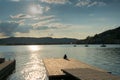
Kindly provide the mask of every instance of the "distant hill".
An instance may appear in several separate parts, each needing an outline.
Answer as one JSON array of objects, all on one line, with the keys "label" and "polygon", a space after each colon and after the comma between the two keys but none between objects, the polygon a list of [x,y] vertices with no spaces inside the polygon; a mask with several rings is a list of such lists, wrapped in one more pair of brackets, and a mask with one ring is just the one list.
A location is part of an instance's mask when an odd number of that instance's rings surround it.
[{"label": "distant hill", "polygon": [[12,37],[8,38],[0,39],[0,45],[29,45],[42,44],[67,44],[74,43],[78,40],[77,39],[67,38],[55,38],[47,37],[37,38],[23,37]]},{"label": "distant hill", "polygon": [[93,37],[89,37],[89,35],[86,39],[80,40],[72,38],[58,38],[44,37],[39,38],[25,37],[13,37],[0,39],[0,45],[33,45],[37,44],[35,45],[44,44],[69,44],[71,43],[76,44],[74,43],[81,44],[104,44],[102,43],[107,44],[120,44],[120,27],[114,29],[108,30],[99,34],[94,35]]},{"label": "distant hill", "polygon": [[102,43],[111,44],[120,44],[120,25],[119,27],[114,29],[108,30],[99,34],[94,35],[93,37],[89,37],[89,36],[85,39],[77,42],[79,43],[83,43],[96,44],[104,44]]}]

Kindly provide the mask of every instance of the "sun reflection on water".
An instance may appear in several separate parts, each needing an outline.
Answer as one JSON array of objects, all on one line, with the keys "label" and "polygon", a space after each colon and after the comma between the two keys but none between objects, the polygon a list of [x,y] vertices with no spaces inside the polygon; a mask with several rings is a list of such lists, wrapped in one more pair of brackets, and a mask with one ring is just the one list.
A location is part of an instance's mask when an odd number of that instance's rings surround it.
[{"label": "sun reflection on water", "polygon": [[33,52],[41,50],[43,48],[40,46],[35,45],[32,45],[28,46],[29,50]]},{"label": "sun reflection on water", "polygon": [[[16,61],[20,63],[19,68],[17,67],[16,71],[10,78],[10,80],[48,80],[48,78],[46,74],[45,68],[42,60],[40,54],[39,55],[41,48],[42,50],[42,46],[36,45],[29,45],[31,46],[27,46],[27,49],[30,51],[28,55],[27,53],[27,57],[26,55],[21,55],[24,56],[24,60],[22,57],[17,58],[19,59]],[[20,60],[23,59],[22,61]],[[18,64],[17,65],[18,67]]]},{"label": "sun reflection on water", "polygon": [[[47,80],[46,75],[45,69],[42,61],[38,56],[38,53],[33,53],[35,54],[31,53],[30,52],[29,62],[25,64],[25,65],[22,71],[20,72],[24,75],[24,79],[27,80]],[[36,46],[30,46],[30,48],[32,51],[36,51],[40,49]]]}]

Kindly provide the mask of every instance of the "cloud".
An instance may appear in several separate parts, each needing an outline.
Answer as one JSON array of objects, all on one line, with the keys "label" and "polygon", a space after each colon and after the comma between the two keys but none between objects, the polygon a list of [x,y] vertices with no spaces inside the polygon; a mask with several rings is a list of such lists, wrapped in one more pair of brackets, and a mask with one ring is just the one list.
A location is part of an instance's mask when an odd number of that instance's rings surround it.
[{"label": "cloud", "polygon": [[56,21],[56,19],[48,19],[50,20],[45,20],[32,24],[33,27],[36,28],[43,26],[46,26],[50,23]]},{"label": "cloud", "polygon": [[14,31],[18,26],[20,24],[13,22],[1,22],[0,25],[0,33],[4,34],[6,36],[13,36],[14,35]]},{"label": "cloud", "polygon": [[70,1],[68,0],[41,0],[41,2],[43,2],[51,4],[63,4],[70,3]]},{"label": "cloud", "polygon": [[21,14],[13,15],[15,16],[11,15],[9,16],[13,19],[26,19],[33,18],[33,16],[25,14],[19,13]]},{"label": "cloud", "polygon": [[51,27],[53,29],[63,29],[71,27],[73,25],[67,24],[61,24],[63,23],[55,22],[57,23],[52,23],[47,26]]},{"label": "cloud", "polygon": [[56,29],[64,29],[69,26],[71,25],[66,25],[58,22],[57,23],[58,19],[56,19],[54,15],[50,15],[48,16],[41,16],[38,18],[34,18],[34,20],[38,20],[40,22],[34,23],[32,24],[33,28],[33,29],[38,30],[43,30]]},{"label": "cloud", "polygon": [[41,21],[32,25],[35,30],[46,30],[59,29],[64,29],[72,26],[69,24],[64,24],[57,22],[53,22],[56,20],[54,19],[49,19],[51,20]]},{"label": "cloud", "polygon": [[20,23],[23,21],[17,21],[19,22],[13,21],[8,21],[4,22],[0,22],[0,33],[4,35],[5,36],[15,36],[16,31],[17,32],[23,33],[27,33],[31,30],[29,29],[32,29],[32,25],[31,27],[28,25],[20,26]]},{"label": "cloud", "polygon": [[18,2],[22,0],[20,0],[11,0],[9,1]]},{"label": "cloud", "polygon": [[48,26],[40,26],[35,28],[37,30],[45,30],[52,29]]},{"label": "cloud", "polygon": [[21,25],[23,26],[18,26],[16,29],[15,34],[16,32],[23,33],[29,33],[31,29],[32,31],[33,27],[30,25]]},{"label": "cloud", "polygon": [[37,20],[41,21],[50,19],[54,19],[56,17],[54,15],[50,15],[48,16],[44,16],[34,17],[33,20]]},{"label": "cloud", "polygon": [[45,12],[49,11],[51,8],[48,6],[47,6],[44,8]]},{"label": "cloud", "polygon": [[79,0],[76,4],[76,6],[81,7],[86,7],[99,6],[105,6],[107,4],[101,1],[97,1],[93,0],[95,1],[89,0]]}]

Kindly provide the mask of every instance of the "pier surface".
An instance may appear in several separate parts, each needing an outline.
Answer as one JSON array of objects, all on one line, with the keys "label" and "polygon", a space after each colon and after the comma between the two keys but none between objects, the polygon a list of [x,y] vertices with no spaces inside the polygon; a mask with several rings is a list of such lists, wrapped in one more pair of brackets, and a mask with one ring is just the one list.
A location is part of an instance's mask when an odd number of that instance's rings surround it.
[{"label": "pier surface", "polygon": [[75,77],[73,78],[76,78],[73,80],[120,80],[120,77],[112,75],[112,74],[107,73],[107,71],[98,68],[87,64],[74,59],[64,60],[66,59],[59,59],[51,58],[49,59],[43,59],[44,64],[46,68],[47,74],[50,80],[54,80],[55,77],[57,80],[58,80],[57,77],[59,78],[62,77],[63,79],[64,80],[64,77],[68,77],[72,76],[71,78]]},{"label": "pier surface", "polygon": [[10,60],[12,61],[5,61],[1,63],[0,64],[0,80],[6,80],[6,79],[15,69],[15,62],[16,64],[15,60]]},{"label": "pier surface", "polygon": [[2,63],[0,65],[0,71],[13,62],[14,61],[6,61]]}]

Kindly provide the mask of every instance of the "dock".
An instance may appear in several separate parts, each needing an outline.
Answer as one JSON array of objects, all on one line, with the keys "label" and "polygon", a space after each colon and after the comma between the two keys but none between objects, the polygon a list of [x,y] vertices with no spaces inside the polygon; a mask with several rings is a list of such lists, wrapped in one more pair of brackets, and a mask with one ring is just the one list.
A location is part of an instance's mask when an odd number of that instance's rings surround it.
[{"label": "dock", "polygon": [[0,80],[6,80],[7,77],[15,70],[15,66],[16,62],[15,60],[12,60],[8,61],[2,61],[0,64]]},{"label": "dock", "polygon": [[120,77],[118,76],[113,75],[102,69],[95,67],[79,61],[74,59],[68,59],[70,60],[63,59],[59,58],[61,59],[49,58],[51,59],[43,59],[44,64],[47,72],[46,72],[49,78],[49,80],[62,80],[60,79],[65,80],[120,80]]}]

